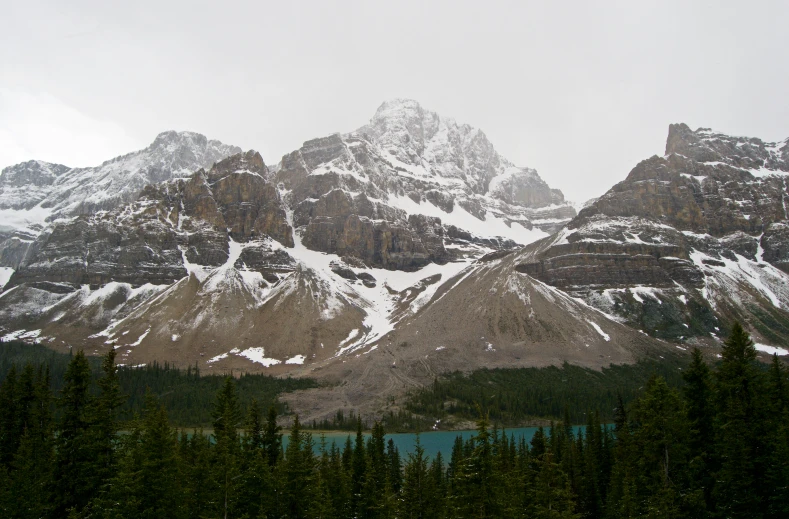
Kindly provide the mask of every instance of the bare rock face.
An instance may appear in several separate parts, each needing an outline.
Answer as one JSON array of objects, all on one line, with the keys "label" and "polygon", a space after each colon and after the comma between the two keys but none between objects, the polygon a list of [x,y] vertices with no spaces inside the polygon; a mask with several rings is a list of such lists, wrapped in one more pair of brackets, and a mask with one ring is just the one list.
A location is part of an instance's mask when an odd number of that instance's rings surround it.
[{"label": "bare rock face", "polygon": [[[534,170],[516,167],[499,155],[483,132],[428,111],[412,100],[392,100],[381,105],[369,124],[349,134],[336,134],[308,141],[298,150],[286,155],[268,176],[288,193],[289,205],[294,209],[294,224],[309,249],[355,257],[376,267],[414,269],[428,262],[443,262],[450,256],[432,235],[422,236],[410,221],[413,216],[431,217],[471,238],[466,243],[493,245],[500,243],[529,243],[541,232],[554,231],[576,214],[559,191],[549,187]],[[512,226],[513,222],[523,229],[538,231],[519,236]],[[487,225],[492,220],[501,225]]]},{"label": "bare rock face", "polygon": [[[482,131],[428,111],[411,100],[394,100],[381,106],[369,124],[353,132],[312,139],[270,168],[254,150],[245,153],[195,134],[167,132],[146,149],[108,161],[96,168],[73,169],[39,162],[21,164],[0,180],[0,205],[14,193],[25,193],[25,202],[11,211],[27,211],[21,225],[0,229],[0,260],[4,262],[3,281],[12,275],[0,296],[0,336],[34,329],[44,343],[81,347],[99,353],[112,346],[123,364],[168,360],[209,370],[268,370],[273,374],[300,372],[305,374],[367,353],[406,319],[419,314],[470,275],[471,267],[485,269],[523,245],[545,236],[575,216],[575,210],[533,170],[515,167],[498,153]],[[577,328],[588,333],[588,323]]]},{"label": "bare rock face", "polygon": [[0,208],[21,209],[31,209],[44,200],[55,182],[70,169],[66,166],[34,160],[26,162],[5,168],[0,176]]},{"label": "bare rock face", "polygon": [[268,171],[259,153],[252,151],[234,156],[217,163],[207,174],[206,179],[214,199],[233,238],[239,241],[246,241],[266,234],[287,246],[293,246],[292,231],[286,220],[286,214],[276,187],[266,180]]},{"label": "bare rock face", "polygon": [[564,197],[561,191],[551,188],[540,178],[535,170],[527,168],[510,168],[502,174],[494,178],[490,183],[489,190],[490,195],[509,204],[537,208],[553,205],[564,205]]},{"label": "bare rock face", "polygon": [[[217,161],[241,152],[240,148],[229,146],[196,133],[171,131],[161,133],[148,148],[109,160],[96,167],[75,168],[38,161],[30,161],[6,168],[0,173],[0,212],[3,216],[0,226],[0,267],[17,268],[26,252],[26,248],[46,226],[55,220],[77,216],[88,216],[100,211],[112,211],[125,204],[134,202],[147,185],[156,184],[176,178],[187,178],[200,168],[209,168]],[[18,238],[8,241],[9,236]]]},{"label": "bare rock face", "polygon": [[653,335],[674,340],[721,334],[722,322],[734,319],[747,320],[770,341],[789,339],[789,303],[785,275],[789,261],[789,234],[785,200],[789,193],[786,183],[789,165],[786,160],[787,141],[767,144],[758,139],[726,136],[706,129],[691,131],[685,124],[670,125],[665,157],[653,157],[638,164],[625,179],[583,210],[556,237],[543,241],[530,260],[517,269],[562,289]]},{"label": "bare rock face", "polygon": [[[136,202],[115,210],[58,222],[37,239],[9,282],[8,288],[25,283],[51,282],[76,287],[87,285],[96,288],[111,282],[127,283],[134,287],[149,284],[157,285],[173,283],[187,274],[187,264],[214,267],[222,265],[229,259],[228,241],[246,242],[274,238],[287,247],[293,245],[292,232],[276,188],[265,180],[266,166],[258,153],[253,151],[220,161],[206,173],[202,169],[191,177],[147,186]],[[274,254],[270,266],[265,257],[246,260],[259,271],[273,272],[288,260]]]}]

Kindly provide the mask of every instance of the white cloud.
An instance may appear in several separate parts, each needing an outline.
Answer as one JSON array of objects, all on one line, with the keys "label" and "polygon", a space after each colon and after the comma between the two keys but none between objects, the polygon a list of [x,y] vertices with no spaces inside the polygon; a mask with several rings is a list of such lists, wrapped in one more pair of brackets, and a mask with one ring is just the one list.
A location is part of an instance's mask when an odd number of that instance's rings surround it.
[{"label": "white cloud", "polygon": [[137,142],[130,138],[120,126],[112,122],[92,119],[47,93],[32,93],[0,88],[0,168],[33,159],[43,160],[75,167],[96,165],[105,160],[141,147]]}]

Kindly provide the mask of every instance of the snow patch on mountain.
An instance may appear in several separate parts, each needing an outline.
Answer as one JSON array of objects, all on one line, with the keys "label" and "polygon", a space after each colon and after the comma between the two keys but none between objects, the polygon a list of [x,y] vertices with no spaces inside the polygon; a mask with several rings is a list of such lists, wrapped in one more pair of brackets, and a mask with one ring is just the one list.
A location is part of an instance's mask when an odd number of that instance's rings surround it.
[{"label": "snow patch on mountain", "polygon": [[14,273],[14,269],[7,267],[0,267],[0,290],[6,285],[13,274]]}]

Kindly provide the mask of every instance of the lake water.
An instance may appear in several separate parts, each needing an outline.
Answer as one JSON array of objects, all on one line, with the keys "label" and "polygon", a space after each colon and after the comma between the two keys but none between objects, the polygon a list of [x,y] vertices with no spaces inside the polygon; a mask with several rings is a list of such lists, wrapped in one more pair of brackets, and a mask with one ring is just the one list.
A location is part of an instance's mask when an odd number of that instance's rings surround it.
[{"label": "lake water", "polygon": [[[419,438],[425,453],[432,458],[440,451],[445,460],[449,459],[456,436],[460,436],[465,440],[475,435],[477,431],[469,430],[467,431],[437,431],[420,433]],[[401,457],[405,460],[407,454],[413,452],[416,440],[416,433],[398,433],[394,434],[387,434],[385,438],[386,442],[391,438],[399,450]],[[520,442],[522,437],[529,443],[537,430],[537,427],[525,427],[523,428],[514,428],[505,430],[508,438],[514,436],[516,442]],[[342,450],[349,432],[332,432],[324,433],[328,449],[333,442]],[[305,432],[312,432],[315,443],[315,452],[320,453],[321,434],[310,431]],[[574,435],[585,427],[582,426],[573,426]],[[283,446],[287,445],[287,437],[286,434],[283,438]],[[355,433],[350,433],[352,443],[355,439]],[[369,437],[369,433],[364,433],[365,438]],[[546,435],[549,430],[545,427]]]}]

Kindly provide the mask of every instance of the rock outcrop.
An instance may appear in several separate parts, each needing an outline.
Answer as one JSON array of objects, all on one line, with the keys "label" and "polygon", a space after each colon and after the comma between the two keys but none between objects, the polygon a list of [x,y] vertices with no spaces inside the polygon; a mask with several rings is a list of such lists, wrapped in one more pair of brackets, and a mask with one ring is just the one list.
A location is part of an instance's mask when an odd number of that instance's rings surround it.
[{"label": "rock outcrop", "polygon": [[196,133],[168,131],[158,135],[152,144],[144,149],[109,160],[96,167],[75,168],[33,160],[5,168],[0,175],[0,266],[17,268],[24,257],[27,248],[41,231],[56,220],[78,216],[90,216],[99,211],[112,210],[136,200],[145,187],[176,178],[187,178],[200,168],[209,168],[216,162],[241,151],[239,147],[229,146]]},{"label": "rock outcrop", "polygon": [[[248,242],[273,238],[288,248],[293,246],[292,233],[279,193],[264,177],[267,171],[260,154],[251,151],[217,162],[207,173],[201,170],[190,177],[147,186],[136,202],[114,210],[57,222],[37,239],[8,283],[7,288],[22,284],[57,283],[78,288],[82,285],[88,285],[95,289],[111,282],[124,283],[137,287],[147,284],[159,285],[172,283],[185,276],[190,266],[217,267],[229,260],[229,241]],[[263,272],[278,270],[262,259],[249,259],[249,264]],[[283,258],[277,258],[274,263],[283,264]]]},{"label": "rock outcrop", "polygon": [[789,278],[785,277],[789,260],[788,216],[786,209],[789,141],[768,144],[758,139],[726,136],[703,128],[693,132],[684,124],[670,125],[665,157],[650,157],[636,166],[625,179],[583,210],[556,236],[536,245],[532,259],[518,267],[521,271],[568,292],[652,335],[677,340],[721,334],[722,323],[735,319],[745,320],[770,342],[789,340]]},{"label": "rock outcrop", "polygon": [[[116,347],[124,364],[169,360],[182,365],[198,363],[206,370],[247,369],[277,373],[340,364],[363,353],[453,289],[460,280],[557,228],[576,215],[574,209],[532,169],[516,167],[498,154],[483,132],[426,110],[413,101],[397,100],[383,104],[369,124],[354,132],[310,140],[270,168],[256,151],[242,153],[192,134],[163,133],[149,149],[112,160],[90,171],[36,163],[18,166],[5,182],[14,189],[44,187],[41,198],[28,197],[33,208],[43,209],[34,225],[16,226],[0,237],[8,245],[0,253],[15,270],[0,296],[0,330],[8,337],[24,336],[57,347],[81,347],[97,353]],[[578,329],[588,333],[589,325],[582,322]]]}]

